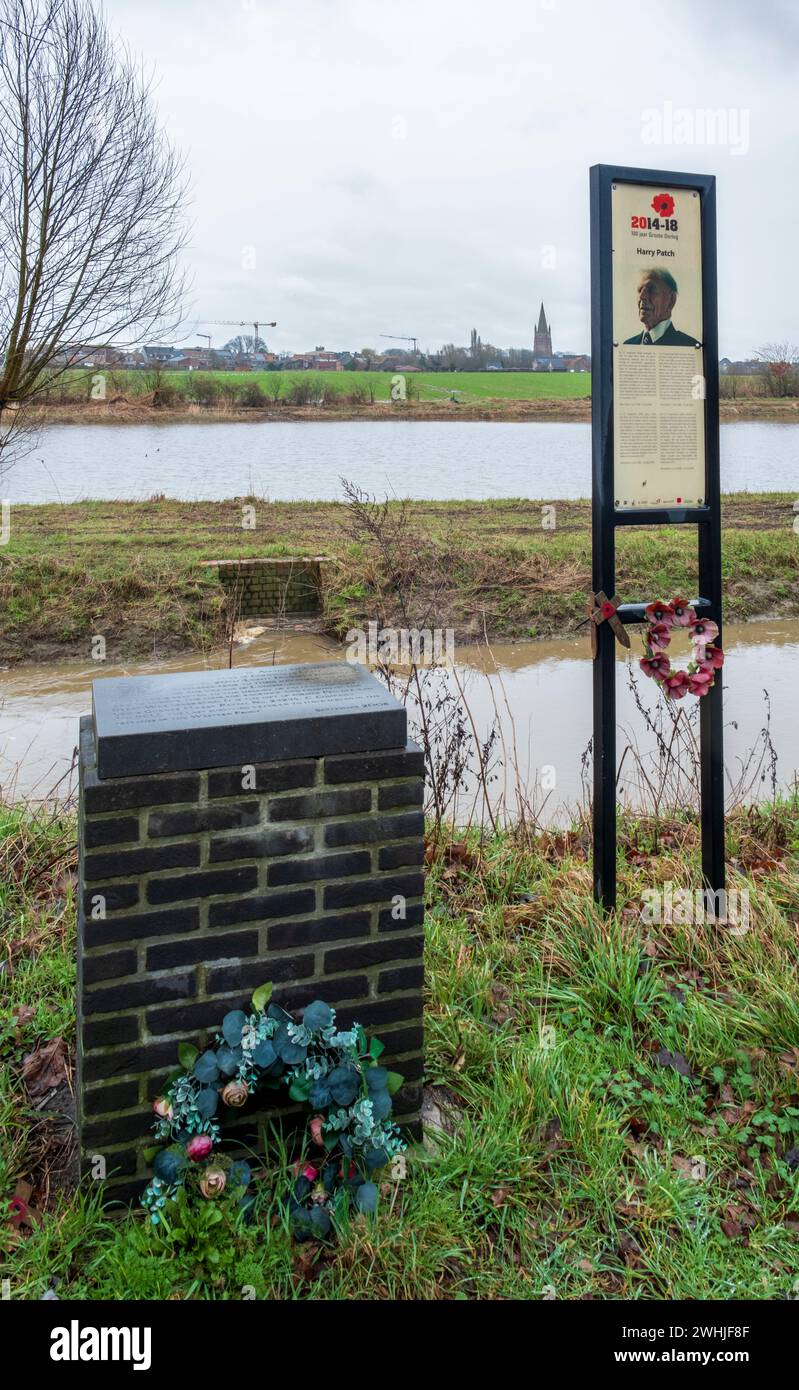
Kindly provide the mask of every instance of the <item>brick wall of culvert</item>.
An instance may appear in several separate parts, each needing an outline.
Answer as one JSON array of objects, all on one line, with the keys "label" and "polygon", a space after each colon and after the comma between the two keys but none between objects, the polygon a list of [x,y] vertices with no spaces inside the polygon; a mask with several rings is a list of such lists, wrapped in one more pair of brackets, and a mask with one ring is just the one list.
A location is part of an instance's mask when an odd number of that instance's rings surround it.
[{"label": "brick wall of culvert", "polygon": [[208,562],[206,567],[215,569],[227,597],[229,606],[237,618],[260,618],[290,616],[312,616],[322,611],[325,566],[332,562],[327,557],[272,557]]}]

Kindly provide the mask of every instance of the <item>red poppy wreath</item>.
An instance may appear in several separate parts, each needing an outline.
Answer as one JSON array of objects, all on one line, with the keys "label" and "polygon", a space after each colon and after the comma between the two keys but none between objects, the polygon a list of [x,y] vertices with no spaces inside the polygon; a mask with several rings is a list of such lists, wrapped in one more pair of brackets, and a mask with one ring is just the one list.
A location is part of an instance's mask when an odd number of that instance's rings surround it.
[{"label": "red poppy wreath", "polygon": [[[648,605],[645,610],[649,625],[644,636],[645,655],[640,661],[641,668],[646,675],[656,680],[669,699],[680,699],[689,693],[702,697],[714,685],[716,671],[724,664],[724,653],[720,646],[713,645],[719,631],[716,623],[696,615],[695,611],[686,600],[679,596],[666,603],[658,601]],[[693,658],[686,669],[674,669],[665,650],[671,642],[672,633],[675,628],[685,628],[693,646]]]}]

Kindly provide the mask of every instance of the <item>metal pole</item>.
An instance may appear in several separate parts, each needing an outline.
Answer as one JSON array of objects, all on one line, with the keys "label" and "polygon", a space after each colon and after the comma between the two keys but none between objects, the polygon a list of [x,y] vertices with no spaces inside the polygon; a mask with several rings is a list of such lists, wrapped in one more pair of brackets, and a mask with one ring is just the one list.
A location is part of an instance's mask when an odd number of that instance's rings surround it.
[{"label": "metal pole", "polygon": [[[615,594],[615,544],[613,483],[611,283],[610,268],[602,254],[603,247],[610,245],[610,188],[599,167],[591,169],[591,304],[592,340],[592,591]],[[593,863],[594,897],[608,911],[616,907],[616,732],[615,637],[608,623],[601,623],[597,631],[598,647],[593,666]]]},{"label": "metal pole", "polygon": [[[703,289],[706,454],[707,466],[707,519],[698,529],[699,591],[711,601],[711,617],[719,626],[718,644],[722,646],[722,571],[718,397],[716,205],[714,181],[705,193],[702,204]],[[700,766],[702,869],[705,886],[717,892],[725,889],[725,846],[722,671],[718,671],[712,690],[700,701]]]}]

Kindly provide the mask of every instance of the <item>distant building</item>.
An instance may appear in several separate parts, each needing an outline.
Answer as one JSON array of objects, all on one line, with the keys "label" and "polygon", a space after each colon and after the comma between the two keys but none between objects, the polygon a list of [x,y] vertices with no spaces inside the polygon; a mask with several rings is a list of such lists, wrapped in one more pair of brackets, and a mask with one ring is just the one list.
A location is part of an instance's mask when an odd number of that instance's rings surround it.
[{"label": "distant building", "polygon": [[562,361],[564,370],[571,372],[588,372],[591,368],[591,360],[590,356],[582,354],[570,354],[564,353],[558,355],[558,360]]},{"label": "distant building", "polygon": [[336,371],[344,370],[343,364],[335,353],[318,347],[312,352],[297,354],[291,357],[284,363],[284,367],[295,370]]},{"label": "distant building", "polygon": [[551,369],[549,365],[553,358],[551,327],[547,322],[542,301],[537,325],[534,331],[534,343],[533,347],[534,369]]},{"label": "distant building", "polygon": [[158,345],[147,345],[142,348],[142,352],[144,359],[147,364],[158,363],[174,363],[182,359],[182,354],[179,349],[172,346]]},{"label": "distant building", "polygon": [[211,353],[210,349],[195,347],[184,348],[182,352],[183,364],[188,370],[206,370],[211,368]]}]

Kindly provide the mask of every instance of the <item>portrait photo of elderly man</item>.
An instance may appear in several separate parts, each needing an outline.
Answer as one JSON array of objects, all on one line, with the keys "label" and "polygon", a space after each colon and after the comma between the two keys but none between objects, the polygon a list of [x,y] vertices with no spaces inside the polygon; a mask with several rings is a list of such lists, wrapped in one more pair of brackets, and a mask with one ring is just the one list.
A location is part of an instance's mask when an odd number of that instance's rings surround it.
[{"label": "portrait photo of elderly man", "polygon": [[653,267],[642,272],[637,287],[637,298],[638,316],[644,327],[642,332],[626,340],[626,345],[695,346],[698,339],[675,328],[671,319],[678,293],[678,286],[672,274],[664,268]]}]

